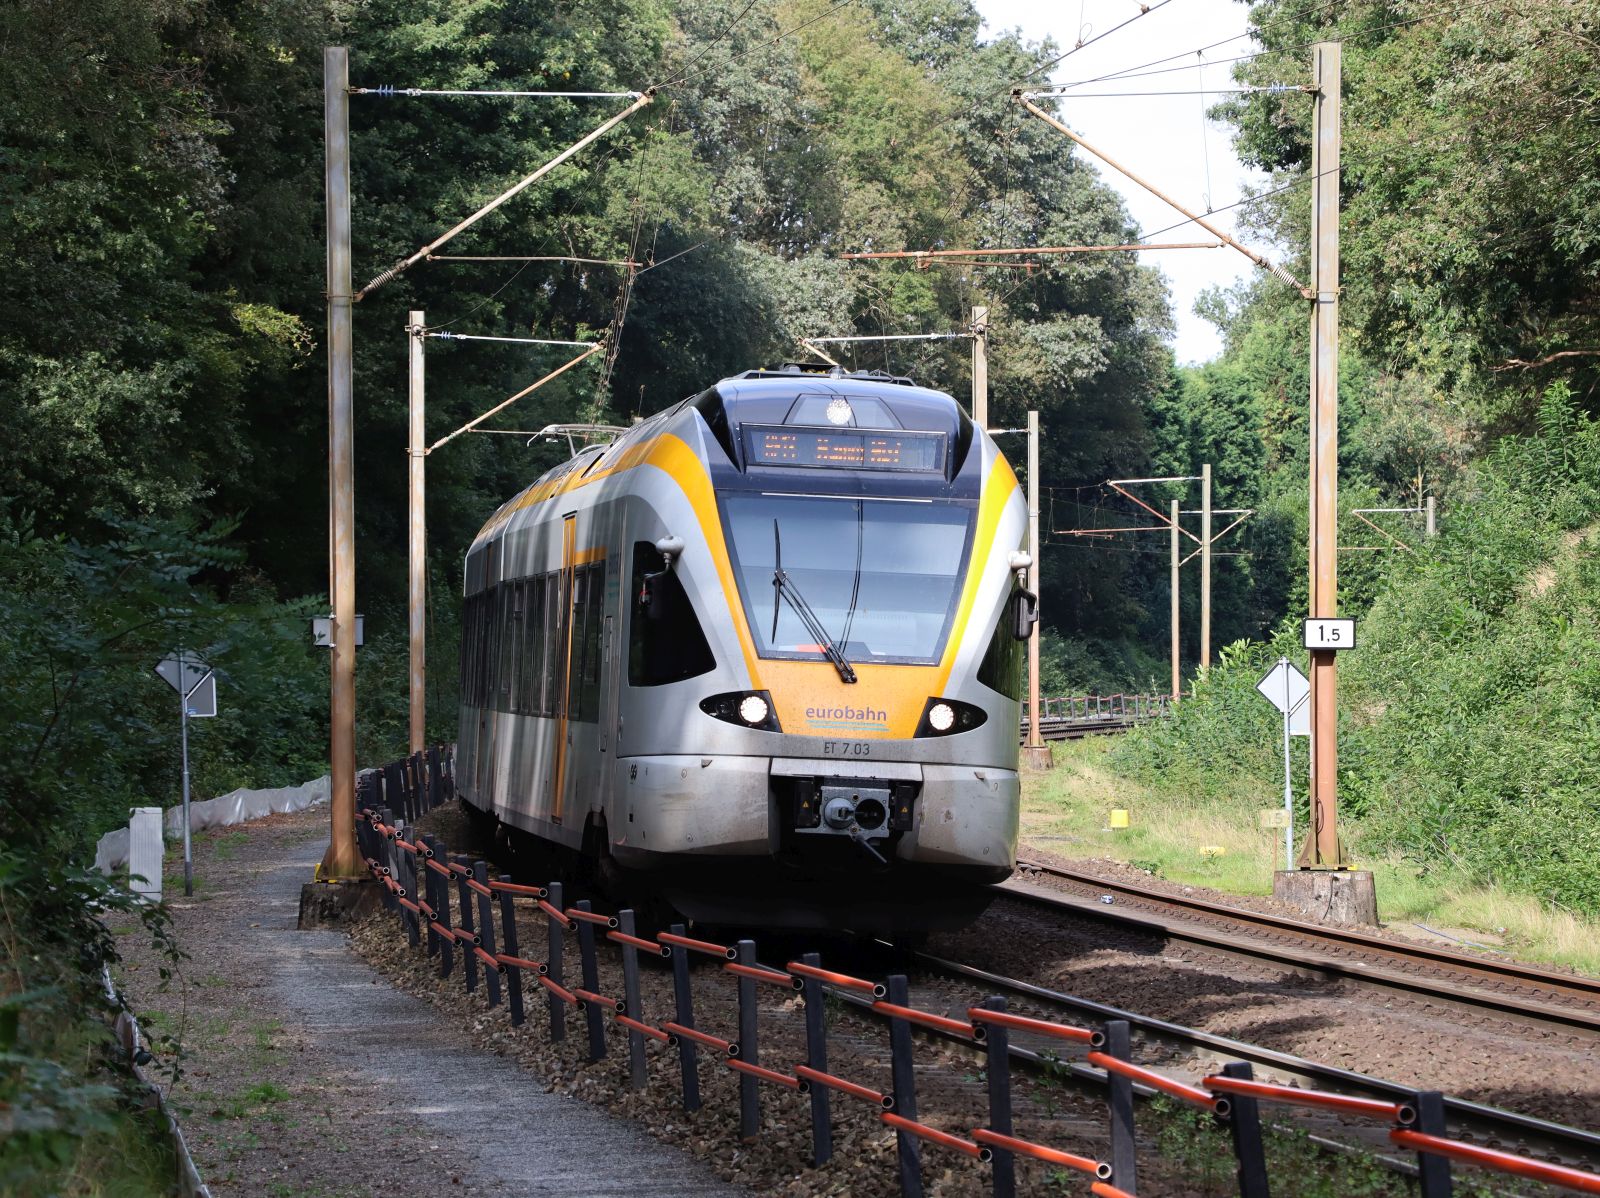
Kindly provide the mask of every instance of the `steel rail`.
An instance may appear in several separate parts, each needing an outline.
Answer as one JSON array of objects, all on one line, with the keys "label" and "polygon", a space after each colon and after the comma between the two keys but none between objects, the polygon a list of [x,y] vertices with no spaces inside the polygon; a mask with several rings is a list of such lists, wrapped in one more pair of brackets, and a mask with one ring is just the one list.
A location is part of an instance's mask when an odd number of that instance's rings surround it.
[{"label": "steel rail", "polygon": [[[1040,718],[1040,737],[1046,741],[1080,739],[1090,736],[1105,735],[1125,732],[1146,721],[1133,719],[1077,720],[1053,720],[1049,718]],[[1021,735],[1026,738],[1027,722],[1025,718],[1022,722]]]},{"label": "steel rail", "polygon": [[[1592,1010],[1555,1008],[1485,993],[1481,1004],[1476,990],[1467,996],[1474,1006],[1507,1003],[1516,1013],[1543,1016],[1547,1010],[1551,1020],[1600,1031],[1600,979],[1564,973],[1514,961],[1487,958],[1424,943],[1406,944],[1356,930],[1322,925],[1191,897],[1144,890],[1133,884],[1036,862],[1018,862],[1021,869],[1098,890],[1131,896],[1142,902],[1224,918],[1233,923],[1370,952],[1403,962],[1421,962],[1453,969],[1491,983],[1513,982],[1593,1004]],[[1432,984],[1426,979],[1407,976],[1393,980],[1409,989],[1417,989],[1459,1002],[1465,992],[1447,983]],[[1327,972],[1351,972],[1353,963],[1335,957],[1327,962]],[[1044,895],[1002,885],[1002,892],[1048,902]],[[1092,914],[1109,919],[1127,918],[1129,914],[1096,906]],[[1353,973],[1363,980],[1386,980],[1373,977],[1367,968]],[[1173,927],[1172,934],[1187,938],[1191,929]],[[1263,944],[1263,956],[1285,951]],[[1067,903],[1075,913],[1080,909],[1078,903]],[[1294,964],[1306,964],[1297,956]]]},{"label": "steel rail", "polygon": [[1257,960],[1410,993],[1479,1013],[1488,1010],[1497,1014],[1528,1021],[1545,1029],[1557,1024],[1588,1033],[1600,1033],[1600,1011],[1558,1006],[1475,988],[1463,988],[1459,981],[1430,979],[1335,955],[1319,954],[1313,947],[1281,945],[1242,934],[1210,929],[1188,920],[1163,920],[1158,912],[1120,910],[1088,899],[1045,890],[1012,881],[993,887],[1000,896],[1027,904],[1145,932],[1153,937],[1195,945],[1211,952]]},{"label": "steel rail", "polygon": [[[930,973],[981,983],[988,988],[1071,1013],[1074,1019],[1123,1020],[1150,1039],[1191,1050],[1202,1049],[1269,1069],[1275,1073],[1318,1086],[1331,1086],[1400,1102],[1412,1102],[1417,1089],[1379,1078],[1113,1007],[919,951],[910,955],[918,966]],[[1600,1132],[1589,1131],[1447,1095],[1444,1099],[1445,1111],[1457,1127],[1475,1134],[1535,1146],[1546,1153],[1600,1163]],[[1104,1072],[1079,1063],[1055,1062],[1055,1067],[1092,1082],[1104,1082]],[[1012,1055],[1037,1066],[1048,1063],[1042,1055],[1012,1043]],[[952,1036],[951,1042],[971,1043]],[[853,1003],[858,1006],[871,1009],[868,1003]],[[837,995],[847,1002],[854,996]]]}]

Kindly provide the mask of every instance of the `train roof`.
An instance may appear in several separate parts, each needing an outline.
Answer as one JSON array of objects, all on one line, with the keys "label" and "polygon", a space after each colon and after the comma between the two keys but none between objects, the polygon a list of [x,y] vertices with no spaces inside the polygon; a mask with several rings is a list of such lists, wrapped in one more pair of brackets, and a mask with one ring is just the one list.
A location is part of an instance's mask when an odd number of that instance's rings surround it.
[{"label": "train roof", "polygon": [[852,427],[944,432],[956,438],[966,418],[950,394],[916,385],[911,379],[878,371],[847,372],[837,367],[819,369],[811,365],[790,364],[780,369],[747,371],[721,380],[694,401],[715,428],[716,421],[707,408],[719,400],[729,423],[736,428],[743,424],[780,425],[789,424],[827,426],[835,421],[828,415],[829,403],[837,397],[850,402],[845,420]]},{"label": "train roof", "polygon": [[949,448],[942,473],[951,478],[960,468],[976,430],[962,409],[950,394],[916,385],[911,379],[878,371],[847,372],[841,368],[791,363],[775,369],[748,370],[718,381],[704,391],[629,428],[611,446],[594,444],[545,472],[528,487],[501,505],[478,533],[479,540],[501,525],[508,514],[573,485],[581,485],[595,459],[611,452],[613,448],[652,435],[690,411],[697,411],[736,469],[745,469],[740,444],[742,426],[801,426],[842,431],[841,425],[856,429],[945,434]]}]

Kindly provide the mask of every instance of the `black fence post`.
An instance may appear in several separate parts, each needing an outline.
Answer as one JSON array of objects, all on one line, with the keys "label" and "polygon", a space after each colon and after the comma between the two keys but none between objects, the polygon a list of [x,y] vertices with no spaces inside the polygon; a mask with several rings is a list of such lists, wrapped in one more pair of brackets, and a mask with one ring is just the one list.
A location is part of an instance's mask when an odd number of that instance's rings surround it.
[{"label": "black fence post", "polygon": [[[401,864],[401,884],[406,889],[408,901],[415,903],[420,896],[418,880],[418,868],[419,856],[414,852],[408,852],[397,845],[398,857]],[[419,946],[421,927],[421,912],[405,910],[405,919],[409,944],[413,949]],[[414,830],[407,829],[411,834],[414,848],[418,842]]]},{"label": "black fence post", "polygon": [[[500,895],[502,943],[505,954],[510,957],[520,957],[515,919],[514,894],[501,890]],[[507,968],[507,995],[511,1023],[513,1027],[520,1026],[525,1020],[521,967],[510,964]],[[510,876],[501,874],[498,881],[510,883]]]},{"label": "black fence post", "polygon": [[[672,956],[674,980],[675,1022],[686,1028],[694,1028],[693,1000],[688,951],[675,945]],[[682,1079],[683,1106],[686,1111],[697,1111],[701,1104],[698,1082],[697,1063],[697,1047],[695,1042],[685,1037],[678,1037],[677,1041]],[[682,937],[686,935],[685,924],[674,924],[670,928],[671,934]]]},{"label": "black fence post", "polygon": [[[390,875],[399,887],[405,888],[405,874],[400,860],[402,852],[396,841],[405,831],[403,816],[390,813],[386,810],[384,823],[394,830],[385,839],[385,861]],[[400,896],[399,891],[393,891],[395,898],[392,907],[400,921],[402,932],[408,932],[408,913],[398,900]]]},{"label": "black fence post", "polygon": [[[451,902],[448,877],[430,869],[429,874],[433,883],[434,903],[439,923],[447,929],[451,927]],[[453,936],[440,935],[440,978],[448,977],[453,969],[455,940]],[[434,854],[434,859],[442,865],[448,862],[447,845],[441,840],[430,837],[429,842]]]},{"label": "black fence post", "polygon": [[[470,946],[476,942],[472,904],[473,895],[467,884],[468,874],[452,871],[457,883],[457,889],[460,902],[460,929],[469,936],[462,950],[465,988],[468,993],[475,993],[477,985],[478,961]],[[466,857],[457,857],[450,864],[465,864]]]},{"label": "black fence post", "polygon": [[[374,829],[378,850],[375,858],[379,865],[381,882],[383,877],[393,876],[391,861],[391,846],[386,835]],[[393,911],[398,908],[394,893],[385,882],[381,897],[385,910]],[[392,826],[392,818],[387,807],[380,807],[377,812],[379,822],[385,826]]]},{"label": "black fence post", "polygon": [[[558,986],[565,986],[563,973],[564,935],[565,928],[561,921],[554,918],[547,918],[547,951],[546,958],[547,976]],[[548,992],[548,1007],[551,1041],[564,1040],[566,1003],[554,990]],[[562,883],[553,880],[547,886],[547,901],[555,910],[564,912]]]},{"label": "black fence post", "polygon": [[[917,1119],[914,1071],[914,1048],[910,1024],[902,1018],[891,1017],[890,1026],[892,1083],[894,1089],[895,1113],[909,1120]],[[916,1137],[905,1131],[897,1129],[897,1154],[902,1194],[907,1198],[922,1198],[923,1191],[920,1169],[920,1148]],[[909,1007],[909,987],[906,975],[893,975],[888,978],[888,1003]]]},{"label": "black fence post", "polygon": [[[478,908],[480,941],[483,950],[492,957],[496,954],[493,919],[493,907],[489,894],[476,891]],[[486,965],[485,969],[488,997],[488,1002],[491,1007],[499,1005],[501,998],[500,969]],[[487,888],[488,870],[486,861],[478,860],[472,866],[474,880],[481,886]]]},{"label": "black fence post", "polygon": [[[822,1073],[828,1071],[825,998],[822,981],[806,975],[803,979],[807,1049],[807,1066]],[[813,1083],[810,1088],[810,1100],[813,1147],[813,1166],[822,1166],[832,1157],[830,1088],[824,1085]],[[801,963],[820,969],[821,959],[818,953],[806,953],[801,958]]]},{"label": "black fence post", "polygon": [[439,806],[443,798],[443,787],[441,775],[441,756],[439,750],[435,747],[425,750],[425,757],[427,765],[428,789],[428,803],[430,810]]},{"label": "black fence post", "polygon": [[437,956],[441,950],[441,938],[433,925],[438,921],[436,896],[435,873],[428,865],[433,855],[431,838],[423,835],[417,835],[413,842],[418,850],[415,858],[418,875],[418,901],[424,903],[427,909],[422,918],[427,921],[426,934],[428,957]]},{"label": "black fence post", "polygon": [[[986,1023],[982,1025],[985,1035],[986,1069],[989,1100],[989,1129],[997,1134],[1009,1136],[1013,1134],[1013,1123],[1008,1029],[1000,1024]],[[991,1166],[992,1190],[994,1198],[1016,1198],[1015,1165],[1013,1152],[993,1146]],[[1008,1008],[1004,997],[990,997],[982,1003],[984,1009],[1004,1012]]]},{"label": "black fence post", "polygon": [[[1122,1075],[1108,1071],[1107,1076],[1111,1147],[1112,1183],[1118,1188],[1134,1194],[1137,1190],[1136,1174],[1137,1160],[1133,1081]],[[1130,1024],[1125,1020],[1110,1020],[1104,1025],[1106,1054],[1116,1059],[1131,1062],[1131,1043]]]},{"label": "black fence post", "polygon": [[[1419,1198],[1451,1198],[1453,1187],[1451,1163],[1449,1157],[1419,1151]],[[1448,1134],[1442,1093],[1437,1091],[1417,1091],[1415,1099],[1416,1117],[1415,1130],[1427,1134],[1443,1137]]]},{"label": "black fence post", "polygon": [[[1270,1198],[1270,1182],[1266,1165],[1258,1102],[1255,1098],[1230,1093],[1228,1115],[1237,1164],[1237,1176],[1240,1198]],[[1250,1081],[1254,1072],[1248,1062],[1231,1062],[1223,1065],[1221,1076]],[[1113,1184],[1121,1185],[1113,1175]]]},{"label": "black fence post", "polygon": [[364,868],[368,860],[375,857],[373,846],[373,831],[369,821],[364,812],[368,809],[368,805],[358,798],[357,806],[356,827],[358,845]]},{"label": "black fence post", "polygon": [[[621,945],[624,980],[624,1000],[628,1017],[638,1021],[643,1019],[639,972],[638,948],[624,941]],[[630,1068],[630,1083],[636,1089],[645,1089],[648,1084],[648,1078],[644,1035],[637,1030],[628,1028],[628,1041]],[[636,937],[636,920],[634,911],[630,909],[618,912],[619,932],[625,936]]]},{"label": "black fence post", "polygon": [[[384,785],[384,798],[385,806],[402,813],[405,809],[405,796],[399,763],[392,763],[383,767]],[[385,823],[391,822],[386,818]]]},{"label": "black fence post", "polygon": [[[759,1064],[757,993],[755,980],[741,975],[738,980],[738,1058],[749,1064]],[[754,1076],[741,1072],[739,1080],[741,1137],[753,1140],[760,1132],[759,1080]],[[756,966],[756,946],[752,940],[739,940],[736,947],[737,961],[746,966]]]},{"label": "black fence post", "polygon": [[[598,993],[598,975],[594,923],[580,918],[578,925],[582,987],[591,993]],[[586,1016],[589,1046],[589,1061],[596,1061],[604,1057],[606,1052],[603,1014],[598,1004],[585,1000],[583,1006]],[[591,912],[591,904],[587,899],[576,903],[576,909],[585,913]]]}]

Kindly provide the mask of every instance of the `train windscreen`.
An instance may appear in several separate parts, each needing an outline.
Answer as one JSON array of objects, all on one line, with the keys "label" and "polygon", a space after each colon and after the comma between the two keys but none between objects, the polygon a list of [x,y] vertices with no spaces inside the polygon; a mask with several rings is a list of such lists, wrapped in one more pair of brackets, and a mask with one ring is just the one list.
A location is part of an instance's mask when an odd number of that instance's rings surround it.
[{"label": "train windscreen", "polygon": [[[964,574],[974,513],[971,507],[944,501],[906,501],[771,494],[732,494],[724,498],[724,513],[748,620],[761,657],[821,659],[824,647],[803,613],[808,609],[825,636],[838,645],[850,662],[935,662],[942,652]],[[782,586],[773,585],[781,568]]]}]

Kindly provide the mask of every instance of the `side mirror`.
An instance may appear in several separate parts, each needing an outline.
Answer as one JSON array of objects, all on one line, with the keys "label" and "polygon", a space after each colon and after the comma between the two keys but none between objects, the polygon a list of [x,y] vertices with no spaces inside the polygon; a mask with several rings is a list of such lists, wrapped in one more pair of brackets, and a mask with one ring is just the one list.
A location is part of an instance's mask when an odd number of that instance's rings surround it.
[{"label": "side mirror", "polygon": [[652,621],[660,621],[666,617],[668,606],[668,589],[663,581],[673,569],[675,560],[681,555],[685,547],[682,538],[668,534],[653,543],[663,559],[663,570],[643,576],[639,597],[639,602],[647,618]]},{"label": "side mirror", "polygon": [[1018,641],[1029,641],[1038,620],[1038,597],[1033,593],[1019,588],[1012,594],[1012,636]]},{"label": "side mirror", "polygon": [[668,572],[663,571],[643,576],[641,584],[638,599],[641,610],[648,621],[657,622],[665,618],[668,604],[667,595],[667,588],[663,581]]}]

